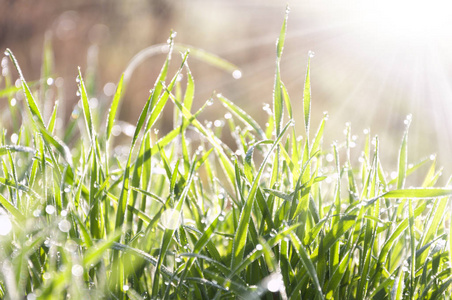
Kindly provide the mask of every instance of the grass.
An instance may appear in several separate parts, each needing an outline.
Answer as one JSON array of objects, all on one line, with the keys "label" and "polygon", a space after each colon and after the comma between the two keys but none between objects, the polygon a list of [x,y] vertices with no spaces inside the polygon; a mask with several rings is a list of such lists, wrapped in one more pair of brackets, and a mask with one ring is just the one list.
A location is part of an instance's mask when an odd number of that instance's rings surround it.
[{"label": "grass", "polygon": [[[97,298],[122,299],[450,299],[452,278],[451,270],[450,199],[452,189],[436,186],[440,174],[433,159],[425,159],[413,165],[407,163],[409,119],[401,143],[397,166],[391,166],[392,178],[379,160],[379,139],[366,132],[361,157],[352,156],[355,143],[350,126],[346,127],[345,140],[325,147],[322,140],[328,117],[322,118],[317,130],[312,128],[309,56],[304,89],[302,126],[296,126],[289,95],[281,79],[280,65],[287,25],[287,14],[277,44],[276,73],[272,112],[263,128],[251,116],[221,94],[208,101],[197,112],[192,112],[195,84],[188,65],[190,55],[185,46],[169,41],[167,58],[138,120],[129,145],[114,148],[117,116],[126,82],[121,76],[107,116],[100,118],[100,108],[95,109],[90,104],[93,83],[85,80],[81,69],[78,78],[80,100],[65,128],[58,128],[58,102],[46,117],[42,112],[46,99],[46,91],[57,88],[46,83],[52,76],[51,47],[45,47],[42,80],[27,84],[11,51],[6,52],[19,74],[21,87],[14,87],[11,72],[5,71],[0,95],[8,100],[9,108],[0,121],[4,129],[0,139],[0,228],[0,298],[19,299],[76,299]],[[197,119],[212,102],[222,102],[226,114],[217,127],[204,125]],[[174,130],[162,135],[157,133],[159,116],[170,101],[174,104]],[[195,56],[231,72],[235,67],[213,55],[197,50]],[[175,74],[169,75],[174,46],[183,51],[182,60]],[[418,188],[407,187],[406,182],[414,173],[425,178]],[[229,147],[221,138],[229,131],[237,145]],[[429,165],[427,172],[422,175],[420,166]],[[12,98],[22,92],[23,100]],[[200,142],[189,141],[194,134]]]}]

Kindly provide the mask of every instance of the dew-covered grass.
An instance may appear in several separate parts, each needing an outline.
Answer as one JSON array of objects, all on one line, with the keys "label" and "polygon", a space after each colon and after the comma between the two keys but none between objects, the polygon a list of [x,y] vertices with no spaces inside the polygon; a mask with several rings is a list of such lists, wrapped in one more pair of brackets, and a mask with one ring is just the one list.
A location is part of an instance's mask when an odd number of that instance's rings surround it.
[{"label": "dew-covered grass", "polygon": [[[0,138],[0,263],[0,298],[17,299],[243,299],[450,299],[452,278],[451,269],[451,188],[437,186],[440,173],[433,157],[411,164],[408,160],[408,118],[402,136],[397,166],[383,166],[379,158],[379,139],[366,130],[363,144],[357,145],[350,125],[346,126],[345,135],[330,146],[323,143],[323,132],[328,129],[328,115],[319,121],[309,117],[316,106],[311,100],[310,73],[312,53],[308,54],[303,99],[291,99],[283,83],[280,69],[287,23],[287,14],[277,42],[276,72],[272,105],[264,109],[270,114],[264,127],[227,97],[218,94],[193,111],[195,82],[188,66],[192,55],[223,69],[238,78],[242,75],[235,66],[209,53],[176,44],[171,36],[168,45],[158,46],[167,52],[167,58],[134,127],[124,125],[117,118],[129,72],[119,80],[107,114],[91,104],[92,82],[85,70],[78,70],[79,102],[64,128],[58,126],[59,113],[57,101],[47,115],[43,113],[49,91],[61,92],[54,86],[50,46],[44,48],[42,80],[27,83],[11,51],[5,51],[8,58],[3,60],[0,95],[7,104],[0,121],[3,129]],[[159,117],[169,102],[174,104],[174,130],[159,134]],[[224,105],[224,117],[206,125],[198,120],[213,101]],[[302,100],[303,116],[294,116],[291,104]],[[413,175],[424,179],[418,187],[409,187],[407,183]],[[127,131],[130,137],[124,142],[115,141],[118,132]],[[227,131],[236,143],[230,146],[222,139]],[[21,86],[15,87],[13,67],[18,71]],[[178,64],[177,72],[170,74],[170,64]],[[362,147],[362,155],[355,157],[356,147]],[[177,51],[182,51],[182,60],[176,62]]]}]

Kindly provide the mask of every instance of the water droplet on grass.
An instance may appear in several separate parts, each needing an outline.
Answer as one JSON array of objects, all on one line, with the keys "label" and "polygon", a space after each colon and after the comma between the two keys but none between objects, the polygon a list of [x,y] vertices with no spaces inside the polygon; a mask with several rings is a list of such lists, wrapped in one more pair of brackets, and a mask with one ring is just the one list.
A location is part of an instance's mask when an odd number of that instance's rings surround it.
[{"label": "water droplet on grass", "polygon": [[31,293],[27,295],[27,300],[36,300],[37,298],[35,294],[33,293]]},{"label": "water droplet on grass", "polygon": [[60,230],[61,231],[65,233],[70,231],[71,227],[71,223],[67,220],[63,220],[58,223],[58,227]]},{"label": "water droplet on grass", "polygon": [[242,72],[239,70],[234,70],[232,73],[232,75],[234,79],[240,79],[242,76]]},{"label": "water droplet on grass", "polygon": [[54,79],[49,77],[46,82],[48,86],[49,84],[49,86],[53,85],[54,81]]},{"label": "water droplet on grass", "polygon": [[129,290],[129,286],[127,285],[123,285],[123,289],[124,291],[128,291]]},{"label": "water droplet on grass", "polygon": [[256,250],[260,251],[261,249],[262,251],[263,247],[261,244],[257,244],[256,246]]},{"label": "water droplet on grass", "polygon": [[116,85],[114,83],[110,82],[109,82],[105,84],[103,88],[103,91],[106,96],[111,96],[115,94],[116,89]]},{"label": "water droplet on grass", "polygon": [[225,119],[231,119],[232,117],[231,113],[226,113],[224,116]]},{"label": "water droplet on grass", "polygon": [[15,144],[17,143],[19,136],[15,133],[14,132],[11,136],[11,138],[10,138],[12,143]]},{"label": "water droplet on grass", "polygon": [[49,214],[50,215],[55,213],[55,207],[52,205],[47,205],[45,210],[47,214]]},{"label": "water droplet on grass", "polygon": [[327,157],[325,157],[328,162],[332,162],[334,159],[334,158],[333,154],[330,153],[325,156]]},{"label": "water droplet on grass", "polygon": [[308,55],[311,59],[312,58],[315,56],[315,52],[314,52],[310,50],[308,53]]},{"label": "water droplet on grass", "polygon": [[279,291],[279,290],[283,288],[284,283],[283,283],[281,274],[271,274],[271,275],[267,277],[266,283],[266,287],[268,290],[269,291],[274,293]]},{"label": "water droplet on grass", "polygon": [[77,264],[75,264],[74,266],[73,264],[71,271],[74,276],[78,277],[82,276],[84,271],[82,266]]},{"label": "water droplet on grass", "polygon": [[209,106],[213,105],[214,101],[213,98],[209,98],[211,99],[207,100],[206,104]]}]

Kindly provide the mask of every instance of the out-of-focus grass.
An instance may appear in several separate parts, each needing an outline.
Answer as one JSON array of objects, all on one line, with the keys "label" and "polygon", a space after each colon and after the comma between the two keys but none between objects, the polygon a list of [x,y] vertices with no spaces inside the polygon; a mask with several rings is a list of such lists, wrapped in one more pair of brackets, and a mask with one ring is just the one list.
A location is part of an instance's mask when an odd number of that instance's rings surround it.
[{"label": "out-of-focus grass", "polygon": [[[25,100],[18,103],[12,97],[17,92],[9,72],[2,80],[3,88],[0,93],[9,103],[10,117],[1,120],[2,126],[12,128],[13,135],[4,130],[0,138],[0,193],[1,297],[14,299],[39,297],[43,299],[101,297],[115,299],[171,298],[176,299],[262,298],[299,299],[449,299],[451,291],[450,197],[452,189],[435,186],[439,176],[435,162],[428,159],[411,166],[407,161],[408,119],[399,152],[398,165],[388,168],[396,173],[392,179],[380,161],[379,139],[367,132],[361,157],[351,156],[353,140],[351,126],[346,126],[346,139],[325,147],[322,140],[328,117],[324,117],[317,128],[311,114],[310,58],[309,56],[303,96],[303,118],[293,114],[289,93],[282,81],[280,66],[287,26],[286,15],[277,44],[277,56],[272,109],[266,124],[262,126],[248,113],[219,93],[210,99],[197,111],[192,112],[195,84],[188,65],[190,54],[185,50],[176,73],[170,74],[169,64],[174,63],[173,38],[169,40],[167,58],[144,106],[123,153],[119,154],[113,146],[117,126],[121,126],[116,117],[125,83],[121,77],[108,114],[103,116],[100,109],[93,108],[87,87],[91,84],[80,69],[78,79],[80,100],[66,128],[57,128],[58,104],[48,117],[42,115],[42,108],[51,75],[51,55],[44,55],[42,84],[28,85],[11,51],[6,52],[19,73]],[[174,130],[162,135],[157,132],[159,116],[169,102],[174,104]],[[213,101],[218,101],[225,106],[225,116],[207,125],[197,119]],[[406,186],[406,180],[424,164],[430,164],[422,185],[415,188]],[[234,139],[238,150],[234,151],[221,140],[228,130]],[[303,132],[299,133],[293,123],[302,123]],[[200,139],[198,143],[191,142],[194,136]]]}]

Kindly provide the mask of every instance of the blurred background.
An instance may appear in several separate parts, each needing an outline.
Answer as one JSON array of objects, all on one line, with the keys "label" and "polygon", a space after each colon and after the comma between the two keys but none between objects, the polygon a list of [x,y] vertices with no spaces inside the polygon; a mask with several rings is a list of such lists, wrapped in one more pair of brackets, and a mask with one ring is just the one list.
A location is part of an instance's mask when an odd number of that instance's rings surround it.
[{"label": "blurred background", "polygon": [[[281,66],[282,78],[290,94],[297,119],[302,120],[302,95],[309,50],[315,53],[311,65],[312,101],[312,126],[317,127],[325,111],[330,112],[325,141],[326,147],[335,139],[342,141],[346,121],[350,123],[358,145],[363,139],[363,130],[371,128],[371,134],[380,136],[383,165],[396,167],[397,154],[408,114],[413,114],[409,138],[409,161],[413,163],[437,153],[438,163],[446,168],[446,178],[452,172],[452,125],[452,29],[451,6],[444,1],[383,1],[367,4],[357,1],[288,1],[291,11],[289,15],[287,37]],[[199,0],[59,1],[0,0],[0,45],[2,49],[12,48],[28,82],[40,79],[44,40],[50,41],[54,52],[54,71],[59,85],[64,87],[64,99],[59,99],[65,108],[63,123],[79,99],[75,79],[79,65],[84,73],[89,69],[95,76],[96,97],[100,103],[110,103],[114,87],[133,56],[146,47],[166,42],[172,29],[177,32],[175,42],[189,44],[216,54],[237,65],[242,73],[241,79],[235,79],[228,73],[194,59],[188,60],[196,82],[196,96],[194,109],[201,106],[214,92],[219,92],[242,107],[263,125],[269,116],[262,108],[267,103],[271,104],[275,66],[275,43],[280,31],[286,8],[286,1],[266,0]],[[126,90],[119,118],[126,122],[135,123],[165,58],[165,54],[150,57],[136,69]],[[217,102],[199,117],[211,121],[223,116],[226,112]],[[160,125],[163,131],[172,129],[172,111],[166,113]],[[361,149],[357,146],[355,156],[359,156]],[[302,134],[302,122],[297,122]]]}]

